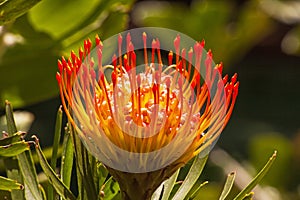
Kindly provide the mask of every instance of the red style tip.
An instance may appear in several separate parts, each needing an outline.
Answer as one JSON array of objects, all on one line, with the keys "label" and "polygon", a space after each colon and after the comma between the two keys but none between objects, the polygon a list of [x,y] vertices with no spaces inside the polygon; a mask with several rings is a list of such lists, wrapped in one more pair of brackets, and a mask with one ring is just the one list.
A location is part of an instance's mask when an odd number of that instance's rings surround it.
[{"label": "red style tip", "polygon": [[92,43],[90,39],[88,39],[84,41],[84,47],[85,53],[87,56],[88,52],[89,54],[92,46]]},{"label": "red style tip", "polygon": [[118,39],[119,46],[121,43],[122,45],[123,38],[121,34],[119,34]]},{"label": "red style tip", "polygon": [[142,35],[144,44],[146,43],[147,37],[147,35],[144,31]]},{"label": "red style tip", "polygon": [[96,34],[95,39],[96,44],[97,46],[100,45],[101,41],[101,40],[98,34]]},{"label": "red style tip", "polygon": [[126,37],[126,42],[128,46],[131,41],[131,36],[129,32]]},{"label": "red style tip", "polygon": [[181,52],[181,57],[184,59],[186,59],[186,49],[184,47]]},{"label": "red style tip", "polygon": [[202,47],[203,49],[205,45],[205,40],[203,39],[200,44]]},{"label": "red style tip", "polygon": [[133,50],[131,53],[131,63],[132,67],[135,67],[136,65],[136,54]]},{"label": "red style tip", "polygon": [[231,80],[232,83],[235,84],[237,80],[237,76],[238,76],[236,72],[232,77]]},{"label": "red style tip", "polygon": [[222,76],[223,70],[223,63],[222,62],[216,66],[221,76]]},{"label": "red style tip", "polygon": [[235,99],[238,94],[239,82],[236,82],[233,87],[234,93],[234,94]]},{"label": "red style tip", "polygon": [[129,52],[133,52],[134,50],[134,46],[132,42],[130,40],[128,47]]},{"label": "red style tip", "polygon": [[58,61],[58,68],[60,73],[61,73],[63,69],[63,65],[61,61],[59,59]]},{"label": "red style tip", "polygon": [[112,58],[112,61],[114,68],[115,71],[117,67],[117,56],[114,54]]},{"label": "red style tip", "polygon": [[123,58],[124,66],[127,72],[131,69],[130,68],[128,62],[128,58],[126,54],[125,54]]},{"label": "red style tip", "polygon": [[62,78],[61,79],[61,75],[58,71],[56,74],[56,79],[59,85],[60,85]]},{"label": "red style tip", "polygon": [[189,63],[190,62],[192,61],[193,53],[193,48],[191,47],[188,52]]},{"label": "red style tip", "polygon": [[67,66],[66,70],[67,68],[67,73],[70,77],[72,74],[72,70],[70,66]]},{"label": "red style tip", "polygon": [[[68,60],[68,65],[72,70],[73,68],[73,64],[70,57]],[[75,63],[75,62],[74,61],[74,63]]]},{"label": "red style tip", "polygon": [[223,81],[224,85],[228,82],[228,75],[227,74],[223,77]]},{"label": "red style tip", "polygon": [[172,63],[173,57],[173,53],[171,50],[168,55],[168,59],[169,65],[172,65],[173,61]]},{"label": "red style tip", "polygon": [[160,49],[160,43],[159,39],[156,39],[156,48],[159,49]]},{"label": "red style tip", "polygon": [[67,68],[68,64],[67,66],[67,62],[65,58],[64,57],[63,55],[61,59],[64,69],[65,68]]},{"label": "red style tip", "polygon": [[157,44],[155,39],[153,39],[152,42],[152,50],[153,50],[157,48],[157,45],[155,44]]},{"label": "red style tip", "polygon": [[87,41],[87,43],[89,51],[90,52],[92,46],[92,42],[89,38]]},{"label": "red style tip", "polygon": [[209,49],[209,51],[207,53],[208,58],[211,59],[213,58],[213,55],[211,49]]},{"label": "red style tip", "polygon": [[79,51],[79,56],[80,60],[83,60],[84,52],[82,48],[80,46]]},{"label": "red style tip", "polygon": [[76,63],[77,56],[76,55],[74,51],[72,49],[71,54],[72,62],[75,63]]},{"label": "red style tip", "polygon": [[174,40],[174,45],[176,50],[180,48],[180,35],[178,34]]}]

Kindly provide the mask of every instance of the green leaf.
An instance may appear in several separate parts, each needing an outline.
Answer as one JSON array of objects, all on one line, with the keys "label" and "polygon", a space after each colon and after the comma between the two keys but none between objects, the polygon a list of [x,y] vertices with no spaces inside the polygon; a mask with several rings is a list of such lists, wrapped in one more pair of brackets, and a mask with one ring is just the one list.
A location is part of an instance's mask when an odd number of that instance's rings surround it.
[{"label": "green leaf", "polygon": [[248,185],[248,186],[243,189],[234,199],[235,200],[243,200],[246,195],[250,193],[253,188],[260,182],[270,169],[275,160],[277,155],[277,151],[275,151],[266,164],[262,169],[256,176]]},{"label": "green leaf", "polygon": [[[18,160],[14,157],[10,158],[8,158],[4,159],[4,163],[6,170],[7,177],[18,182],[22,184],[23,182],[22,175],[19,167]],[[13,136],[17,131],[16,125],[14,120],[12,107],[8,101],[6,101],[5,104],[5,109],[7,125],[8,136]],[[12,200],[13,199],[24,200],[25,198],[24,194],[24,190],[13,190],[11,193]]]},{"label": "green leaf", "polygon": [[66,128],[63,143],[63,149],[61,163],[61,179],[64,184],[69,188],[70,187],[72,170],[73,166],[73,157],[74,159],[73,148],[72,140],[70,134],[70,132],[69,134]]},{"label": "green leaf", "polygon": [[120,193],[120,189],[118,184],[111,176],[105,183],[102,190],[104,194],[104,199],[107,200],[111,200]]},{"label": "green leaf", "polygon": [[40,186],[37,179],[36,169],[32,158],[31,151],[26,151],[23,153],[18,155],[17,157],[24,181],[25,189],[25,195],[26,199],[38,200],[42,199],[42,195],[40,190]]},{"label": "green leaf", "polygon": [[0,74],[5,74],[5,76],[1,76],[0,83],[0,99],[9,99],[15,107],[20,107],[48,99],[58,94],[57,83],[55,77],[59,47],[54,46],[54,41],[44,33],[40,33],[35,31],[28,22],[27,15],[25,15],[17,20],[10,29],[13,32],[23,38],[24,42],[22,43],[18,43],[11,47],[6,49],[1,59],[0,68]]},{"label": "green leaf", "polygon": [[25,13],[40,1],[41,0],[9,0],[1,3],[0,4],[0,25],[2,25],[10,22],[14,20]]},{"label": "green leaf", "polygon": [[127,1],[120,1],[112,0],[110,1],[101,1],[95,9],[90,18],[86,18],[88,19],[80,25],[80,27],[76,32],[74,31],[67,37],[62,40],[62,44],[64,47],[64,52],[69,54],[70,50],[74,49],[78,49],[79,46],[82,46],[82,41],[87,38],[93,39],[97,33],[103,41],[104,40],[111,36],[112,36],[122,31],[127,27],[129,19],[127,12],[129,12],[129,9],[134,1],[133,0]]},{"label": "green leaf", "polygon": [[207,184],[208,184],[208,181],[206,181],[204,182],[198,186],[196,190],[189,196],[188,200],[192,200],[196,198],[201,188]]},{"label": "green leaf", "polygon": [[208,155],[204,157],[196,156],[190,169],[185,179],[184,179],[183,183],[177,191],[172,199],[175,200],[183,200],[187,195],[190,191],[198,179],[201,174],[204,167],[206,163],[208,156]]},{"label": "green leaf", "polygon": [[[52,156],[52,147],[45,147],[43,150],[43,152],[47,160],[50,160]],[[38,164],[39,162],[39,158],[36,152],[32,152],[32,157],[35,164]],[[63,149],[61,145],[58,150],[58,156],[62,156],[62,153]]]},{"label": "green leaf", "polygon": [[62,121],[62,108],[60,107],[57,112],[57,114],[55,128],[54,138],[52,152],[51,162],[51,166],[54,170],[56,167],[57,157],[59,148],[59,144],[61,135]]},{"label": "green leaf", "polygon": [[78,186],[79,194],[79,198],[84,199],[97,199],[99,195],[99,189],[100,189],[98,185],[99,182],[97,172],[97,163],[95,162],[95,158],[94,158],[90,155],[72,126],[69,126],[70,133],[72,137],[72,141],[73,141],[76,164]]},{"label": "green leaf", "polygon": [[[59,144],[61,135],[62,121],[62,108],[60,107],[57,112],[56,122],[55,127],[54,139],[52,147],[52,155],[50,165],[53,168],[51,169],[55,169],[56,168],[57,158],[59,148]],[[54,200],[54,195],[55,195],[53,186],[49,184],[48,187],[47,194],[48,200]]]},{"label": "green leaf", "polygon": [[[112,29],[119,28],[119,23],[122,19],[115,18],[110,25],[110,29],[103,29],[103,31],[98,30],[103,26],[103,24],[110,14],[115,13],[127,13],[133,2],[133,0],[128,1],[112,0],[105,1],[97,0],[92,0],[88,2],[81,0],[77,0],[75,4],[74,1],[66,1],[62,2],[58,0],[45,0],[29,12],[29,18],[33,26],[38,30],[46,32],[58,41],[67,40],[63,42],[65,45],[82,40],[82,38],[86,38],[88,34],[97,30],[98,33],[108,32]],[[50,18],[47,16],[52,15],[53,11],[57,14]],[[122,21],[122,30],[124,25]]]},{"label": "green leaf", "polygon": [[26,133],[24,132],[18,132],[12,135],[13,136],[4,137],[0,139],[0,146],[4,146],[7,145],[23,140],[23,136],[24,137]]},{"label": "green leaf", "polygon": [[97,167],[97,169],[99,177],[99,184],[100,186],[104,185],[105,181],[106,180],[108,175],[108,171],[105,166],[101,163],[99,163]]},{"label": "green leaf", "polygon": [[252,200],[252,198],[254,194],[253,192],[248,193],[250,194],[244,195],[246,196],[242,199],[245,200]]},{"label": "green leaf", "polygon": [[220,196],[219,200],[225,200],[226,196],[227,197],[231,190],[234,183],[236,173],[234,172],[230,172],[232,173],[228,174],[223,190]]},{"label": "green leaf", "polygon": [[46,176],[48,177],[49,181],[53,186],[58,194],[62,197],[67,200],[76,200],[76,198],[73,194],[67,187],[58,177],[57,175],[51,167],[46,159],[46,158],[41,149],[37,138],[38,137],[34,136],[32,137],[35,138],[35,146],[40,162],[40,164]]},{"label": "green leaf", "polygon": [[7,157],[12,157],[17,155],[25,151],[30,149],[29,146],[28,142],[23,141],[19,141],[21,142],[18,142],[3,146],[0,146],[0,156]]},{"label": "green leaf", "polygon": [[98,4],[99,0],[88,0],[90,1],[76,0],[77,1],[69,0],[62,1],[58,0],[43,0],[40,4],[33,8],[29,13],[29,18],[31,22],[37,30],[49,33],[53,37],[57,39],[61,37],[69,31],[72,30],[77,29],[78,25],[82,23],[86,18],[90,16],[90,14]]},{"label": "green leaf", "polygon": [[162,183],[156,190],[153,194],[151,198],[151,200],[159,200],[161,198],[164,187],[164,186]]},{"label": "green leaf", "polygon": [[158,187],[154,193],[151,198],[151,200],[161,200],[168,199],[173,189],[176,184],[176,180],[180,171],[180,169],[178,169],[170,178],[165,181]]},{"label": "green leaf", "polygon": [[13,110],[11,105],[10,102],[6,101],[5,104],[5,108],[6,116],[7,124],[8,134],[9,136],[13,136],[13,134],[17,132],[17,129],[13,115]]},{"label": "green leaf", "polygon": [[[38,200],[42,199],[39,186],[38,184],[36,172],[35,168],[30,151],[26,151],[16,156],[17,157],[18,165],[15,163],[14,165],[14,160],[7,160],[5,161],[7,165],[13,164],[14,169],[14,173],[18,172],[19,173],[13,175],[17,178],[13,180],[21,181],[23,181],[19,183],[24,183],[25,188],[24,192],[20,193],[16,193],[12,192],[12,198],[15,199],[24,199],[24,194],[27,199],[34,199]],[[13,133],[17,132],[15,121],[13,116],[13,112],[12,107],[8,101],[6,101],[6,105],[5,107],[7,123],[8,134],[13,137]],[[11,175],[11,171],[8,171],[8,177],[11,178],[9,175]],[[25,142],[23,141],[22,141],[18,143]]]},{"label": "green leaf", "polygon": [[[66,39],[62,41],[62,45],[66,48],[64,48],[64,52],[68,55],[71,49],[77,49],[82,45],[82,41],[87,38],[91,38],[91,39],[95,38],[95,35],[98,34],[101,38],[103,40],[120,32],[124,30],[127,26],[128,20],[129,20],[127,14],[125,14],[121,12],[117,12],[113,13],[110,13],[104,16],[106,17],[101,22],[101,26],[97,27],[92,26],[88,26],[85,28],[77,32],[73,35]],[[114,24],[114,26],[110,25]]]},{"label": "green leaf", "polygon": [[177,178],[180,170],[177,170],[170,178],[163,183],[164,188],[163,193],[162,199],[160,200],[168,200],[172,191],[173,188],[176,183]]},{"label": "green leaf", "polygon": [[0,176],[0,190],[4,190],[8,191],[15,190],[20,190],[21,188],[21,191],[24,187],[23,185],[14,180]]},{"label": "green leaf", "polygon": [[[39,185],[37,180],[37,176],[35,167],[34,163],[32,159],[32,156],[30,151],[26,151],[16,156],[17,157],[18,163],[22,174],[25,188],[25,195],[26,199],[34,199],[38,200],[42,198]],[[7,119],[8,131],[12,131],[17,132],[17,130],[16,125],[14,120],[12,108],[8,101],[7,103],[6,101],[6,113]]]}]

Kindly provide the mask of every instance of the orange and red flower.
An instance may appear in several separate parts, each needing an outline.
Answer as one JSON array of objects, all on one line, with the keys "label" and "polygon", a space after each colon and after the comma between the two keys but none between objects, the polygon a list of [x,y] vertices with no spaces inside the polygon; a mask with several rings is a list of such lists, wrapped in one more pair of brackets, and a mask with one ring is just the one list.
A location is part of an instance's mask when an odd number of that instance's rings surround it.
[{"label": "orange and red flower", "polygon": [[[118,36],[118,50],[112,58],[111,64],[106,65],[102,63],[104,51],[102,41],[96,36],[96,46],[92,51],[92,42],[88,40],[84,41],[84,48],[79,50],[79,56],[72,52],[69,59],[62,58],[58,63],[59,71],[56,76],[59,84],[62,103],[69,119],[81,138],[93,155],[109,167],[119,171],[144,173],[172,166],[172,172],[182,166],[195,156],[208,149],[215,142],[226,125],[232,113],[238,92],[237,73],[229,79],[228,75],[222,77],[223,64],[218,64],[214,66],[211,51],[205,52],[204,47],[204,42],[197,42],[187,51],[180,48],[180,35],[174,39],[174,52],[170,51],[167,57],[168,65],[164,65],[159,39],[153,39],[150,50],[146,33],[140,36],[144,46],[143,52],[144,60],[143,65],[137,64],[138,59],[129,33],[124,42],[122,34]],[[125,52],[121,51],[125,45]]]}]

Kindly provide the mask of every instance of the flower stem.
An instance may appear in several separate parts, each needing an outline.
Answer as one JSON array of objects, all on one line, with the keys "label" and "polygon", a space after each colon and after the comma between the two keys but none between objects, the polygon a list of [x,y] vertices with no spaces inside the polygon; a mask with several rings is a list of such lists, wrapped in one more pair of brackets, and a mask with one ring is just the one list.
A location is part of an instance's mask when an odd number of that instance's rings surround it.
[{"label": "flower stem", "polygon": [[114,169],[108,168],[108,169],[110,173],[116,180],[119,184],[121,192],[122,198],[122,200],[150,200],[153,194],[163,181],[170,177],[178,168],[176,168],[176,170],[166,168],[155,171],[144,173],[134,173],[122,172]]}]

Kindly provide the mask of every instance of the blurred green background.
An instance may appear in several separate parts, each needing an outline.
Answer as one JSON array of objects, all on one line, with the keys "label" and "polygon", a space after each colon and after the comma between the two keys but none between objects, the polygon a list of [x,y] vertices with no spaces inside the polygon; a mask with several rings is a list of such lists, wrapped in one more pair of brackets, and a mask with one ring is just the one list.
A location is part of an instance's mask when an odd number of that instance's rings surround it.
[{"label": "blurred green background", "polygon": [[[43,0],[38,3],[32,0],[32,5],[25,5],[22,0],[0,1],[0,11],[6,11],[0,18],[0,50],[0,90],[1,114],[6,99],[12,102],[16,110],[33,113],[34,120],[29,130],[30,135],[35,134],[39,136],[42,146],[48,146],[52,144],[56,111],[60,103],[55,75],[57,68],[57,59],[62,55],[68,55],[71,49],[77,50],[85,37],[93,38],[96,32],[103,40],[123,30],[143,26],[155,26],[173,29],[186,34],[197,40],[206,39],[206,49],[212,49],[215,62],[224,62],[225,72],[231,75],[236,72],[239,74],[240,90],[233,116],[218,142],[218,148],[212,153],[210,161],[202,178],[211,182],[203,188],[204,199],[214,199],[214,193],[220,189],[229,170],[237,170],[237,177],[242,181],[236,184],[236,188],[243,187],[243,180],[247,180],[247,175],[254,175],[256,170],[260,169],[275,149],[279,151],[277,160],[270,173],[256,192],[256,199],[300,199],[300,51],[300,1],[258,0],[239,1],[233,0],[146,1],[88,0]],[[15,11],[17,3],[24,6],[20,12]],[[246,169],[248,174],[238,169]]]}]

